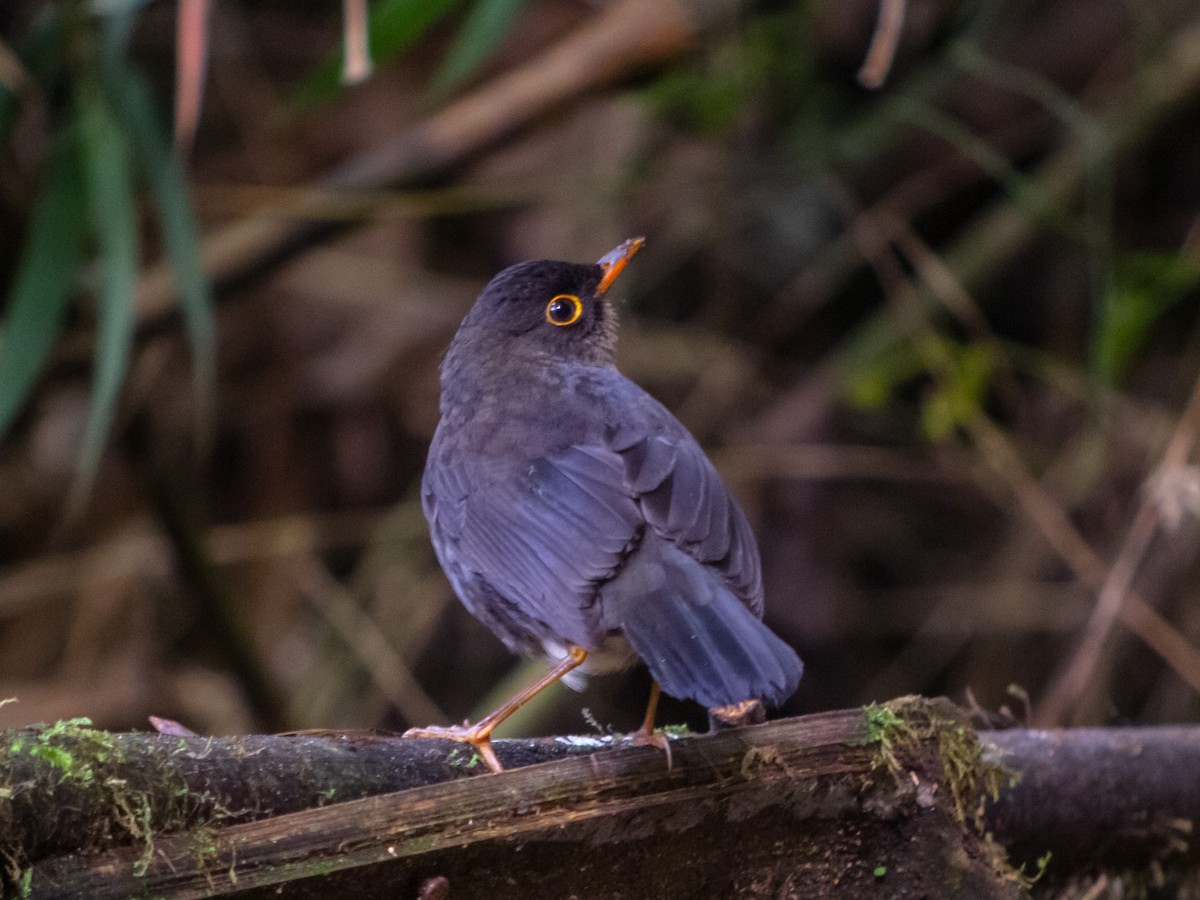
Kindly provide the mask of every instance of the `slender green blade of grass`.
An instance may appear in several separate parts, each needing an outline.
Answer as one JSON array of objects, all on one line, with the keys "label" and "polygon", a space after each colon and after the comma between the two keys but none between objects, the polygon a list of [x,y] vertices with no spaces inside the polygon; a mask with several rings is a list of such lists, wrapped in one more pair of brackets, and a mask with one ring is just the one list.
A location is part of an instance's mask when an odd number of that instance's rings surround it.
[{"label": "slender green blade of grass", "polygon": [[215,370],[215,329],[211,285],[204,272],[199,250],[199,243],[186,182],[178,161],[172,152],[144,82],[137,73],[126,67],[112,66],[109,73],[108,92],[120,117],[124,132],[130,137],[140,170],[149,184],[158,212],[166,254],[173,272],[192,350],[201,421],[205,422],[210,411]]},{"label": "slender green blade of grass", "polygon": [[445,60],[433,80],[432,93],[435,97],[443,97],[464,81],[496,50],[517,16],[529,0],[478,0],[471,10]]},{"label": "slender green blade of grass", "polygon": [[138,237],[129,140],[94,80],[85,75],[77,84],[77,101],[82,143],[82,156],[89,206],[89,218],[98,248],[101,275],[97,295],[98,327],[92,397],[76,481],[73,486],[69,508],[76,512],[92,486],[115,414],[119,394],[127,366],[134,323],[134,294],[138,262]]},{"label": "slender green blade of grass", "polygon": [[1099,306],[1092,330],[1091,353],[1091,370],[1107,385],[1115,387],[1126,374],[1156,323],[1183,298],[1200,287],[1200,260],[1193,256],[1156,252],[1128,253],[1118,261],[1115,278],[1109,294]]},{"label": "slender green blade of grass", "polygon": [[8,300],[7,320],[0,338],[0,438],[5,433],[49,356],[55,338],[59,332],[82,259],[86,229],[86,198],[81,175],[77,141],[72,133],[64,132],[60,137],[45,174],[22,255]]}]

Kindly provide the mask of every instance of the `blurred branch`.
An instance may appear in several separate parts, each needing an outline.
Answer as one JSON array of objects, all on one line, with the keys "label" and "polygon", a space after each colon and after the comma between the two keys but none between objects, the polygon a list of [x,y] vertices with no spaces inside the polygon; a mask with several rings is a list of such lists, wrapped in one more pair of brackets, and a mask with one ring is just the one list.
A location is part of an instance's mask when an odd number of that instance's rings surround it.
[{"label": "blurred branch", "polygon": [[[1042,533],[1083,584],[1099,592],[1109,576],[1108,568],[1077,531],[1067,515],[1031,474],[1002,431],[985,415],[981,413],[962,423],[991,468],[1003,479]],[[871,211],[859,215],[854,232],[862,243],[864,256],[874,266],[886,293],[893,319],[924,355],[930,372],[937,378],[947,377],[947,362],[932,343],[921,339],[928,326],[928,306],[919,301],[915,288],[908,283],[883,242],[870,237],[908,228],[890,217],[878,218]],[[1119,612],[1124,623],[1156,652],[1194,690],[1200,692],[1200,652],[1141,597],[1131,594]],[[945,263],[931,264],[934,254],[912,235],[905,245],[919,251],[917,273],[937,296],[953,285],[944,302],[951,308],[973,308],[965,289]]]},{"label": "blurred branch", "polygon": [[174,138],[176,151],[185,158],[193,144],[202,105],[209,47],[209,13],[212,0],[179,0],[176,30],[176,68]]},{"label": "blurred branch", "polygon": [[[741,0],[617,0],[604,6],[594,19],[554,47],[404,131],[389,142],[348,161],[314,184],[317,189],[355,192],[425,179],[447,170],[565,104],[649,66],[674,58],[692,48],[701,33],[732,16]],[[210,234],[203,241],[202,253],[205,269],[217,285],[242,277],[269,263],[278,262],[320,228],[308,220],[314,209],[304,197],[272,206]],[[174,294],[169,271],[158,265],[145,273],[138,283],[138,318],[144,323],[167,312]],[[366,200],[360,208],[364,217],[372,207]]]},{"label": "blurred branch", "polygon": [[372,68],[368,41],[369,35],[367,0],[343,0],[344,36],[344,56],[343,79],[346,84],[355,85],[366,79],[371,74]]},{"label": "blurred branch", "polygon": [[[943,305],[970,327],[980,321],[975,304],[953,267],[930,250],[907,224],[885,214],[865,212],[856,217],[853,232],[867,261],[873,266],[888,298],[890,316],[923,356],[927,367],[937,380],[946,378],[952,364],[932,342],[921,339],[929,328],[929,310],[888,250],[887,240],[895,240],[912,258],[917,277]],[[1003,432],[981,411],[961,423],[983,455],[985,462],[1001,477],[1058,554],[1088,588],[1102,593],[1111,576],[1108,568],[1070,521],[1069,516],[1027,469]],[[1112,611],[1099,641],[1101,645],[1117,615],[1195,690],[1200,694],[1200,653],[1181,633],[1138,595],[1130,595],[1124,605],[1120,602],[1133,571],[1117,574],[1113,589],[1120,591],[1116,599],[1105,599]],[[1173,454],[1185,462],[1200,422],[1189,427],[1190,439],[1178,436],[1172,442]],[[1090,652],[1089,675],[1099,652]],[[1148,543],[1152,529],[1135,540]],[[1132,547],[1139,560],[1146,547]],[[1145,524],[1137,526],[1139,533],[1146,530]],[[1155,515],[1153,505],[1145,515]],[[1096,627],[1105,624],[1093,617]]]},{"label": "blurred branch", "polygon": [[[1108,567],[1079,533],[1066,513],[1029,472],[1003,432],[983,416],[970,423],[971,437],[983,454],[985,460],[1009,486],[1028,515],[1080,581],[1094,591],[1101,592],[1110,576]],[[1169,665],[1195,691],[1200,693],[1200,653],[1182,634],[1139,595],[1131,592],[1119,609],[1119,618]]]},{"label": "blurred branch", "polygon": [[[165,540],[159,533],[133,526],[115,537],[85,551],[41,557],[32,561],[0,570],[0,619],[59,594],[69,594],[76,591],[84,572],[90,582],[125,579],[134,572],[146,575],[165,571],[161,561],[171,552]],[[310,516],[290,516],[277,519],[218,526],[208,532],[206,538],[212,560],[222,566],[268,558],[297,557],[340,548],[362,546],[387,513],[380,511]]]},{"label": "blurred branch", "polygon": [[7,43],[0,39],[0,86],[17,96],[22,96],[29,92],[36,90],[37,86],[17,55]]},{"label": "blurred branch", "polygon": [[1036,720],[1041,724],[1061,724],[1070,720],[1073,712],[1092,680],[1113,627],[1132,598],[1130,591],[1133,580],[1158,530],[1162,495],[1156,485],[1186,464],[1200,436],[1200,378],[1193,386],[1190,398],[1159,464],[1143,486],[1141,501],[1126,534],[1120,550],[1101,586],[1096,605],[1079,644],[1051,681],[1037,710]]},{"label": "blurred branch", "polygon": [[[1127,151],[1185,103],[1200,95],[1200,25],[1173,34],[1160,57],[1149,63],[1141,77],[1136,104],[1118,91],[1104,107],[1094,112],[1087,134],[1099,132],[1111,137],[1112,153]],[[1030,215],[1028,208],[1007,196],[995,204],[939,254],[943,264],[968,293],[1017,254],[1046,224],[1043,219]],[[1029,194],[1036,197],[1040,209],[1068,208],[1080,194],[1085,180],[1090,150],[1075,139],[1044,161],[1028,176]],[[930,171],[928,179],[923,172],[903,183],[885,199],[863,213],[871,222],[881,223],[891,219],[908,222],[923,206],[913,206],[913,199],[937,188],[938,170]],[[903,282],[895,306],[906,317],[923,318],[916,285]],[[1086,114],[1076,112],[1075,121]],[[889,230],[877,224],[882,233]]]},{"label": "blurred branch", "polygon": [[[1141,78],[1136,102],[1131,102],[1125,94],[1118,92],[1107,105],[1096,113],[1096,128],[1111,137],[1114,154],[1127,151],[1181,106],[1200,94],[1200,26],[1194,25],[1173,35],[1159,58],[1148,64]],[[1009,199],[997,204],[943,253],[946,263],[969,290],[1011,257],[1037,232],[1040,223],[1031,219],[1023,208]],[[1073,141],[1037,168],[1030,181],[1044,205],[1062,208],[1069,205],[1079,194],[1085,178],[1088,149]]]},{"label": "blurred branch", "polygon": [[292,187],[269,185],[207,185],[197,190],[198,203],[219,217],[255,215],[265,217],[273,209],[303,205],[311,221],[351,225],[361,222],[366,208],[376,222],[394,219],[421,219],[439,215],[500,211],[548,200],[556,196],[556,187],[542,181],[524,183],[473,185],[453,185],[442,188],[403,190],[384,189],[356,191],[351,195],[335,188],[311,186]]},{"label": "blurred branch", "polygon": [[180,579],[186,587],[184,594],[191,603],[197,619],[205,624],[205,635],[236,677],[257,722],[271,730],[284,727],[283,705],[279,690],[257,648],[223,572],[219,571],[208,545],[207,536],[198,517],[203,505],[188,493],[186,478],[179,471],[169,468],[164,455],[156,453],[144,427],[132,427],[129,441],[145,459],[145,490],[170,546]]},{"label": "blurred branch", "polygon": [[[1055,690],[1054,721],[1088,681],[1114,620],[1119,617],[1166,661],[1194,690],[1200,692],[1200,653],[1140,596],[1125,592],[1153,534],[1156,514],[1152,500],[1145,501],[1127,535],[1127,550],[1111,571],[1079,533],[1065,512],[1028,471],[1004,434],[984,415],[963,424],[988,463],[1012,489],[1028,515],[1084,584],[1100,593],[1097,609],[1077,656],[1071,662],[1070,684]],[[889,300],[889,315],[928,357],[930,371],[940,376],[948,365],[920,336],[928,326],[928,306],[891,256],[886,240],[896,240],[915,265],[919,279],[950,311],[974,329],[979,321],[968,289],[1013,255],[1035,234],[1040,224],[1010,198],[1000,203],[938,257],[920,242],[907,224],[879,208],[859,214],[853,233],[882,283]],[[1177,107],[1200,93],[1200,26],[1174,35],[1161,58],[1147,68],[1139,101],[1132,110],[1123,95],[1096,116],[1118,152],[1130,146]],[[1073,141],[1040,167],[1031,180],[1043,200],[1056,206],[1068,204],[1081,190],[1087,167],[1088,149]],[[1184,462],[1200,424],[1191,424],[1191,413],[1184,415],[1172,446]]]},{"label": "blurred branch", "polygon": [[370,675],[373,685],[400,713],[410,725],[444,722],[445,716],[413,676],[411,668],[382,633],[373,618],[358,606],[353,597],[317,560],[310,557],[302,562],[299,573],[301,593],[353,650],[357,658]]},{"label": "blurred branch", "polygon": [[865,60],[857,75],[858,81],[864,88],[875,89],[881,87],[886,78],[894,60],[905,17],[906,0],[879,0],[879,12],[875,30]]}]

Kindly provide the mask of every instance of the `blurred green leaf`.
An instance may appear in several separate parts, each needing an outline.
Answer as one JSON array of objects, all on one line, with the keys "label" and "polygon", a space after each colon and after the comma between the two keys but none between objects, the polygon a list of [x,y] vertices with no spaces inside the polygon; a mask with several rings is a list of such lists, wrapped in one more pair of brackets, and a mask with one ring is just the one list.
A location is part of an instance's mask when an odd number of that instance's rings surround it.
[{"label": "blurred green leaf", "polygon": [[0,340],[0,437],[4,434],[44,365],[61,326],[83,256],[87,203],[80,168],[77,142],[73,133],[64,131],[60,136],[43,178],[22,257],[17,268],[7,306],[7,318]]},{"label": "blurred green leaf", "polygon": [[1092,339],[1092,372],[1107,385],[1115,385],[1124,375],[1155,321],[1185,295],[1200,288],[1200,259],[1167,253],[1142,252],[1128,255],[1118,261],[1114,280],[1101,305]]},{"label": "blurred green leaf", "polygon": [[[773,14],[753,18],[735,35],[708,48],[694,59],[666,68],[661,77],[650,85],[645,93],[661,114],[680,126],[708,135],[719,135],[733,128],[740,121],[770,119],[796,123],[796,131],[814,142],[823,144],[828,128],[823,121],[831,96],[821,90],[816,74],[815,42],[811,38],[811,10],[798,4]],[[812,128],[821,133],[812,138]]]},{"label": "blurred green leaf", "polygon": [[92,399],[85,431],[79,469],[69,505],[76,510],[93,482],[113,420],[130,350],[134,320],[134,296],[139,250],[129,139],[94,78],[85,73],[77,82],[76,95],[91,226],[97,242],[100,270],[97,298],[98,329]]},{"label": "blurred green leaf", "polygon": [[927,437],[934,442],[948,438],[955,428],[968,423],[982,412],[987,390],[996,361],[994,348],[980,344],[958,345],[940,336],[930,334],[927,339],[938,343],[935,351],[923,354],[925,358],[949,359],[947,371],[942,372],[934,391],[926,398],[922,408],[922,426]]},{"label": "blurred green leaf", "polygon": [[861,409],[878,409],[888,402],[899,388],[925,371],[923,363],[912,343],[896,332],[894,325],[887,316],[880,315],[867,322],[843,344],[840,356],[842,374],[842,390],[848,402]]},{"label": "blurred green leaf", "polygon": [[950,436],[956,427],[966,424],[982,411],[997,360],[997,350],[990,345],[978,343],[963,345],[945,335],[930,330],[915,341],[896,332],[894,324],[887,316],[880,316],[860,330],[857,335],[843,346],[844,389],[848,402],[861,408],[876,409],[890,401],[898,391],[919,379],[932,379],[930,389],[923,399],[920,412],[922,430],[928,439],[939,442]]},{"label": "blurred green leaf", "polygon": [[432,94],[436,97],[443,97],[454,89],[493,53],[509,30],[513,22],[522,9],[528,4],[528,0],[476,0],[445,60],[433,79]]},{"label": "blurred green leaf", "polygon": [[[371,57],[378,62],[392,59],[411,45],[455,7],[461,0],[378,0],[371,8],[369,16],[369,48]],[[303,108],[327,101],[341,89],[341,74],[344,54],[340,49],[321,64],[298,93],[296,103]]]},{"label": "blurred green leaf", "polygon": [[135,12],[141,7],[146,5],[150,0],[91,0],[91,10],[94,14],[102,16],[127,16]]},{"label": "blurred green leaf", "polygon": [[199,243],[185,179],[162,126],[162,119],[156,115],[149,91],[138,73],[124,67],[109,70],[108,93],[115,104],[122,128],[132,141],[141,172],[148,181],[158,210],[166,253],[175,279],[192,349],[200,409],[206,414],[211,408],[211,394],[215,368],[215,328],[210,284],[204,272],[199,252]]}]

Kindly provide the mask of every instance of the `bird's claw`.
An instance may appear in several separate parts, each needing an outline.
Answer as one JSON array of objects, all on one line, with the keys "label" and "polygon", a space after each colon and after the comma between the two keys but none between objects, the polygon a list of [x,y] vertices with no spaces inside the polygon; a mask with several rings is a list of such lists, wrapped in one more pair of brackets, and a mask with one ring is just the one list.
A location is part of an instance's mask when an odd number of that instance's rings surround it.
[{"label": "bird's claw", "polygon": [[672,769],[672,752],[669,738],[665,733],[642,728],[630,734],[630,739],[633,744],[639,746],[653,746],[664,752],[666,756],[668,772]]},{"label": "bird's claw", "polygon": [[502,772],[503,768],[496,755],[490,737],[492,728],[473,725],[466,721],[461,724],[446,726],[433,725],[409,729],[402,734],[404,738],[444,739],[471,744],[492,772]]}]

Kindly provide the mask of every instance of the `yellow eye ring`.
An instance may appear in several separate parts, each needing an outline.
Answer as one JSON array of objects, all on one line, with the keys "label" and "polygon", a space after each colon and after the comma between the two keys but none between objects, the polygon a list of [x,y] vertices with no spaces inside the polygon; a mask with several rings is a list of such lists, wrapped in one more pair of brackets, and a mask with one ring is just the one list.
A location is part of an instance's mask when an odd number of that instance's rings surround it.
[{"label": "yellow eye ring", "polygon": [[559,294],[552,298],[546,306],[545,313],[546,320],[551,324],[562,327],[574,324],[581,318],[583,311],[583,305],[578,296],[569,294]]}]

